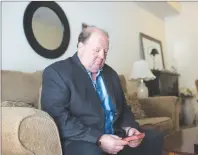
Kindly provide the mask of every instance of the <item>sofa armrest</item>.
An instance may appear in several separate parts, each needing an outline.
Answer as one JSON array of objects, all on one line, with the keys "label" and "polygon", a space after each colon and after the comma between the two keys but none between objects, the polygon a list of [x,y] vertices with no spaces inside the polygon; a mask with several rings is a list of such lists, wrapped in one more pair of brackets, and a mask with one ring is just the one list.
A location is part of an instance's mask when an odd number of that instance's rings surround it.
[{"label": "sofa armrest", "polygon": [[173,120],[174,128],[175,130],[179,130],[179,121],[180,103],[179,105],[180,99],[178,97],[172,96],[160,96],[156,97],[149,97],[145,99],[139,99],[142,109],[144,110],[148,117],[169,117]]},{"label": "sofa armrest", "polygon": [[36,109],[24,107],[2,107],[2,154],[5,155],[61,155],[62,151],[58,132],[56,125],[53,120],[48,114],[43,111]]}]

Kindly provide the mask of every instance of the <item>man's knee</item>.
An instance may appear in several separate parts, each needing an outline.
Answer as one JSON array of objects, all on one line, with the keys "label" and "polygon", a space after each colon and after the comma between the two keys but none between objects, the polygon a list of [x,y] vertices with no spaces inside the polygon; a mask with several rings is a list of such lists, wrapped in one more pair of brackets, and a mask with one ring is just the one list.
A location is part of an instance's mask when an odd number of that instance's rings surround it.
[{"label": "man's knee", "polygon": [[146,129],[144,130],[145,134],[145,139],[150,142],[153,143],[151,142],[155,142],[162,145],[163,143],[163,137],[164,137],[163,133],[158,130],[154,129]]},{"label": "man's knee", "polygon": [[145,135],[145,137],[143,141],[142,142],[143,151],[143,155],[145,154],[150,155],[162,155],[163,145],[163,133],[162,133],[159,131],[155,129],[146,129],[145,131],[144,129]]},{"label": "man's knee", "polygon": [[87,142],[81,141],[75,141],[71,142],[68,146],[65,147],[63,151],[64,155],[105,155],[103,151],[95,144]]}]

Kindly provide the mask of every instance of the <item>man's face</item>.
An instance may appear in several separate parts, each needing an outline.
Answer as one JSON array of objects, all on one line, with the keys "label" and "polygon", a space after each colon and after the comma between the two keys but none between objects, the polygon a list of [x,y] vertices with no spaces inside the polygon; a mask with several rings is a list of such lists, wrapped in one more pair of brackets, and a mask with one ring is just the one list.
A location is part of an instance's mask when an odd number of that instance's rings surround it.
[{"label": "man's face", "polygon": [[95,73],[104,66],[106,59],[107,54],[109,47],[109,43],[108,38],[104,33],[100,32],[93,32],[90,37],[86,42],[86,43],[79,45],[81,46],[80,51],[81,59],[83,62],[83,63],[90,72]]}]

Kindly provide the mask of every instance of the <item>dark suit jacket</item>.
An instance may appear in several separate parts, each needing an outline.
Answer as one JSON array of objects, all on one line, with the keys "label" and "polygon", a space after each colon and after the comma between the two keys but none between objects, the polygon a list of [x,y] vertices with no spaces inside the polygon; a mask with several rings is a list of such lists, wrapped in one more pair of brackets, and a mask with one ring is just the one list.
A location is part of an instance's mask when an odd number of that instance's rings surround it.
[{"label": "dark suit jacket", "polygon": [[[104,114],[101,102],[94,88],[90,78],[86,70],[81,63],[76,53],[74,56],[58,62],[56,62],[49,66],[45,68],[43,74],[43,78],[41,98],[41,105],[42,109],[52,116],[56,123],[58,127],[62,144],[63,142],[65,146],[73,140],[80,140],[95,143],[98,137],[104,133]],[[124,96],[117,73],[110,67],[108,65],[104,65],[103,69],[102,74],[109,96],[110,95],[112,102],[116,105],[116,109],[114,124],[113,124],[115,131],[120,131],[121,128],[127,126],[131,126],[138,129],[139,125],[135,121],[133,115],[130,110],[126,105]]]}]

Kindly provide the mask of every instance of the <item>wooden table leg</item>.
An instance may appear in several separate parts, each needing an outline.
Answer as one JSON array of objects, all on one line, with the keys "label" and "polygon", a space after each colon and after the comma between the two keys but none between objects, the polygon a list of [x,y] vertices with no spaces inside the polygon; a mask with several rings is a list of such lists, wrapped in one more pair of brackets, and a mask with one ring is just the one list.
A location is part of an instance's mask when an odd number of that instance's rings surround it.
[{"label": "wooden table leg", "polygon": [[173,152],[169,152],[169,154],[167,155],[177,155]]}]

